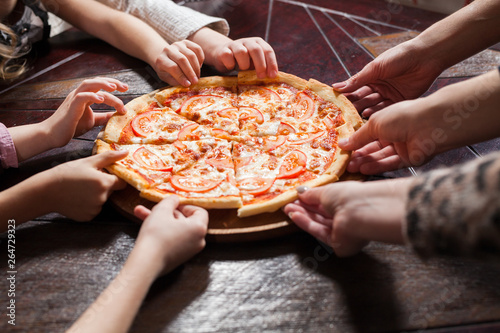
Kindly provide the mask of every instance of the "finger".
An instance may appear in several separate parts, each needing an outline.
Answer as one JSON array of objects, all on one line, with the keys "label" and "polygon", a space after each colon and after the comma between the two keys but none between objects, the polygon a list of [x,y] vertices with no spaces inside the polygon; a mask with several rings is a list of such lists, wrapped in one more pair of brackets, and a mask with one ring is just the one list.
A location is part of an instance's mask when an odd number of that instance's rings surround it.
[{"label": "finger", "polygon": [[262,79],[267,76],[266,69],[266,61],[264,52],[260,45],[255,41],[252,40],[244,44],[253,63],[258,78]]},{"label": "finger", "polygon": [[307,189],[307,190],[301,193],[299,190],[298,194],[299,200],[305,204],[309,205],[310,206],[320,206],[321,202],[321,196],[324,190],[324,187],[317,187],[315,188]]},{"label": "finger", "polygon": [[244,70],[246,70],[250,68],[251,64],[250,59],[247,48],[243,45],[239,43],[237,43],[229,46],[235,58],[238,65],[239,69]]},{"label": "finger", "polygon": [[96,92],[102,89],[111,92],[117,90],[123,92],[128,90],[128,85],[116,79],[108,78],[97,77],[97,78],[88,79],[83,81],[76,90],[77,93],[86,91],[91,92]]},{"label": "finger", "polygon": [[[385,159],[397,156],[397,158],[401,164],[401,160],[396,151],[393,145],[389,145],[384,147],[378,142],[374,142],[374,143],[364,147],[360,150],[355,152],[349,163],[348,168],[348,172],[361,172],[367,174],[375,174],[380,172],[381,168],[375,166]],[[383,163],[388,168],[387,161]],[[385,170],[381,172],[389,171],[390,170]]]},{"label": "finger", "polygon": [[261,39],[258,39],[257,42],[261,47],[264,53],[267,70],[267,76],[271,78],[273,78],[277,76],[278,72],[278,66],[277,62],[276,55],[273,49],[268,43]]},{"label": "finger", "polygon": [[358,111],[358,112],[367,108],[372,107],[380,103],[386,99],[377,92],[374,93],[370,94],[359,100],[353,103],[353,104]]},{"label": "finger", "polygon": [[122,159],[128,155],[128,151],[124,150],[119,150],[117,151],[109,151],[86,158],[86,161],[96,168],[101,169],[105,167],[110,165],[115,162]]},{"label": "finger", "polygon": [[113,182],[110,188],[110,192],[122,190],[126,188],[127,184],[124,180],[118,177],[113,175],[108,175],[111,177],[113,177]]},{"label": "finger", "polygon": [[157,63],[156,62],[159,77],[164,81],[172,85],[176,85],[179,84],[186,87],[190,87],[191,83],[185,75],[177,63],[168,57],[165,56],[158,58]]},{"label": "finger", "polygon": [[196,53],[189,48],[184,44],[180,44],[182,45],[178,45],[181,56],[178,63],[176,59],[176,61],[186,77],[192,84],[196,84],[201,73],[201,65],[198,60]]},{"label": "finger", "polygon": [[362,112],[362,116],[366,118],[368,118],[373,114],[376,112],[381,110],[393,104],[394,104],[394,102],[388,99],[381,102],[374,106],[367,108]]},{"label": "finger", "polygon": [[332,222],[332,218],[325,213],[320,207],[314,206],[309,206],[299,201],[296,203],[291,203],[285,206],[283,210],[292,220],[292,215],[299,212],[305,215],[309,216],[310,219],[319,223],[327,226],[331,226]]},{"label": "finger", "polygon": [[208,225],[209,215],[208,217],[208,212],[204,209],[203,208],[191,205],[182,205],[184,206],[179,206],[178,209],[184,216],[192,220],[200,221],[204,222],[203,223]]},{"label": "finger", "polygon": [[193,42],[186,40],[187,41],[183,41],[186,43],[186,47],[193,53],[195,57],[191,60],[193,60],[193,68],[196,63],[198,70],[197,72],[198,78],[201,74],[201,67],[204,61],[205,57],[204,53],[201,47],[197,44]]},{"label": "finger", "polygon": [[342,139],[338,141],[338,144],[341,149],[353,151],[359,149],[368,144],[378,139],[372,132],[371,127],[371,122],[369,121],[358,130],[350,137],[346,139]]},{"label": "finger", "polygon": [[94,126],[100,126],[105,125],[110,118],[116,113],[113,112],[96,112],[98,113],[94,113]]},{"label": "finger", "polygon": [[400,169],[408,165],[397,155],[393,155],[376,161],[371,162],[367,162],[359,166],[359,172],[366,175],[373,175]]},{"label": "finger", "polygon": [[134,215],[138,218],[142,220],[143,220],[148,217],[151,213],[151,210],[141,205],[139,205],[134,208]]},{"label": "finger", "polygon": [[156,212],[157,211],[162,213],[160,214],[166,214],[164,213],[172,214],[176,210],[179,205],[179,200],[178,196],[174,195],[169,195],[161,201],[154,207],[153,206],[152,212]]},{"label": "finger", "polygon": [[364,86],[351,93],[345,93],[345,96],[353,103],[360,100],[369,95],[374,93],[375,91],[369,86]]},{"label": "finger", "polygon": [[102,97],[102,102],[99,102],[99,104],[105,104],[110,106],[114,108],[120,114],[126,114],[126,110],[122,100],[116,96],[111,94],[107,92],[102,92],[102,91],[97,93],[98,96]]},{"label": "finger", "polygon": [[347,80],[336,84],[332,85],[334,89],[340,92],[345,93],[353,92],[358,89],[374,81],[376,77],[376,73],[375,68],[372,61],[370,62],[359,72]]},{"label": "finger", "polygon": [[235,68],[236,64],[236,61],[233,54],[232,50],[227,47],[224,47],[221,52],[220,57],[220,59],[224,66],[227,70],[231,70]]},{"label": "finger", "polygon": [[294,214],[293,213],[292,218],[293,222],[300,228],[310,234],[317,239],[324,243],[328,244],[330,243],[329,238],[330,240],[331,227],[326,226],[311,220],[308,216],[298,212]]}]

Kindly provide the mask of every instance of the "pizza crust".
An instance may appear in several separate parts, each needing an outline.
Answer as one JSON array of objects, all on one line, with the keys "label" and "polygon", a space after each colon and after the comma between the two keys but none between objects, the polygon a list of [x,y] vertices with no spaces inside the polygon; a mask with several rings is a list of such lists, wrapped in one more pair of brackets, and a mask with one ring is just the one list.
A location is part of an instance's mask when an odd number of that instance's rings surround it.
[{"label": "pizza crust", "polygon": [[302,90],[306,88],[308,81],[294,75],[282,72],[278,72],[277,76],[274,78],[264,78],[262,79],[258,78],[255,70],[251,70],[247,71],[240,71],[238,74],[238,84],[241,85],[269,84],[274,83],[285,83],[298,89],[298,90]]},{"label": "pizza crust", "polygon": [[333,103],[339,107],[343,114],[345,120],[356,130],[360,128],[363,123],[362,119],[357,111],[350,101],[343,95],[332,88],[332,87],[322,83],[314,79],[309,79],[307,87],[308,88],[322,98]]},{"label": "pizza crust", "polygon": [[149,189],[145,189],[140,192],[140,196],[151,201],[155,202],[159,202],[166,197],[172,195],[178,195],[181,205],[194,205],[208,209],[225,209],[238,208],[242,206],[241,197],[232,196],[228,196],[215,198],[188,198],[181,195],[176,194],[172,193],[166,193],[156,189],[153,188]]}]

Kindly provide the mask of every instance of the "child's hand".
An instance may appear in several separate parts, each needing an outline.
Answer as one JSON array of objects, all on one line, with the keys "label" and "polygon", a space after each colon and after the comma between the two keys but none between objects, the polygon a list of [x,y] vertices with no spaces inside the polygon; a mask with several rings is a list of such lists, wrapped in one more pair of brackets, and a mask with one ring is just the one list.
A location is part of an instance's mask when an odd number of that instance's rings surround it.
[{"label": "child's hand", "polygon": [[232,70],[237,67],[241,70],[245,70],[255,68],[258,77],[263,78],[267,77],[274,78],[278,73],[278,67],[275,53],[271,46],[261,38],[257,37],[252,37],[250,38],[244,38],[232,41],[222,45],[215,50],[213,66],[219,71],[223,72]]},{"label": "child's hand", "polygon": [[79,221],[89,221],[101,211],[102,206],[106,201],[113,191],[123,189],[127,184],[116,176],[101,171],[101,169],[123,158],[127,155],[127,151],[112,151],[59,165],[53,168],[34,176],[39,178],[46,187],[44,190],[44,199],[46,207],[67,217]]},{"label": "child's hand", "polygon": [[202,48],[197,44],[188,40],[184,40],[167,46],[166,46],[156,60],[154,68],[160,79],[174,86],[179,84],[187,87],[192,84],[196,84],[201,74],[201,69],[204,59],[204,54]]},{"label": "child's hand", "polygon": [[323,242],[331,246],[337,255],[342,257],[356,254],[371,240],[393,243],[403,243],[402,224],[405,218],[405,209],[406,197],[411,179],[403,179],[389,181],[377,181],[363,183],[359,182],[340,182],[306,190],[299,194],[299,200],[284,207],[284,212],[301,228]]},{"label": "child's hand", "polygon": [[[126,111],[122,101],[115,96],[109,93],[116,90],[123,92],[128,90],[128,86],[120,81],[109,78],[94,78],[83,81],[78,88],[71,92],[53,115],[42,123],[50,134],[53,147],[60,147],[68,143],[73,137],[81,135],[96,126],[104,125],[114,113],[110,112],[94,113],[90,106],[95,103],[98,104],[104,103],[115,108],[119,114],[124,114]],[[106,91],[100,91],[101,89]]]},{"label": "child's hand", "polygon": [[205,209],[191,205],[179,206],[179,198],[173,195],[166,198],[155,206],[151,211],[143,206],[137,206],[133,213],[139,218],[144,220],[136,244],[137,249],[143,249],[151,257],[157,258],[162,264],[161,269],[165,274],[189,259],[204,248],[208,222],[208,213]]}]

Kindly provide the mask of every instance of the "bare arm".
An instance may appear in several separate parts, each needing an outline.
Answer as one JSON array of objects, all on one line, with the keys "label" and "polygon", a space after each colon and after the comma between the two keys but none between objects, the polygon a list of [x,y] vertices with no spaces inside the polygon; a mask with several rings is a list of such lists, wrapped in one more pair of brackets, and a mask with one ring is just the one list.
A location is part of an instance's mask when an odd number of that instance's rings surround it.
[{"label": "bare arm", "polygon": [[127,332],[151,284],[161,273],[167,273],[203,249],[205,242],[204,238],[207,230],[208,214],[204,209],[193,206],[178,206],[179,200],[175,195],[165,199],[154,207],[152,211],[142,206],[135,207],[135,215],[144,220],[136,244],[120,273],[73,325],[68,332]]}]

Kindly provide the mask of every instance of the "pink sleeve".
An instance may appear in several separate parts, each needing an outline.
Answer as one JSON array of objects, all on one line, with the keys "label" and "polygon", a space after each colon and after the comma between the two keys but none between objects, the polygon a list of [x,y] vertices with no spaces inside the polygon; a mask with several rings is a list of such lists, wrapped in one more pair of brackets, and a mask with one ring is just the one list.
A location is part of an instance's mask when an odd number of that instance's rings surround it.
[{"label": "pink sleeve", "polygon": [[2,168],[5,169],[11,167],[18,167],[18,161],[15,147],[10,134],[7,129],[7,128],[4,124],[0,123],[0,160]]}]

